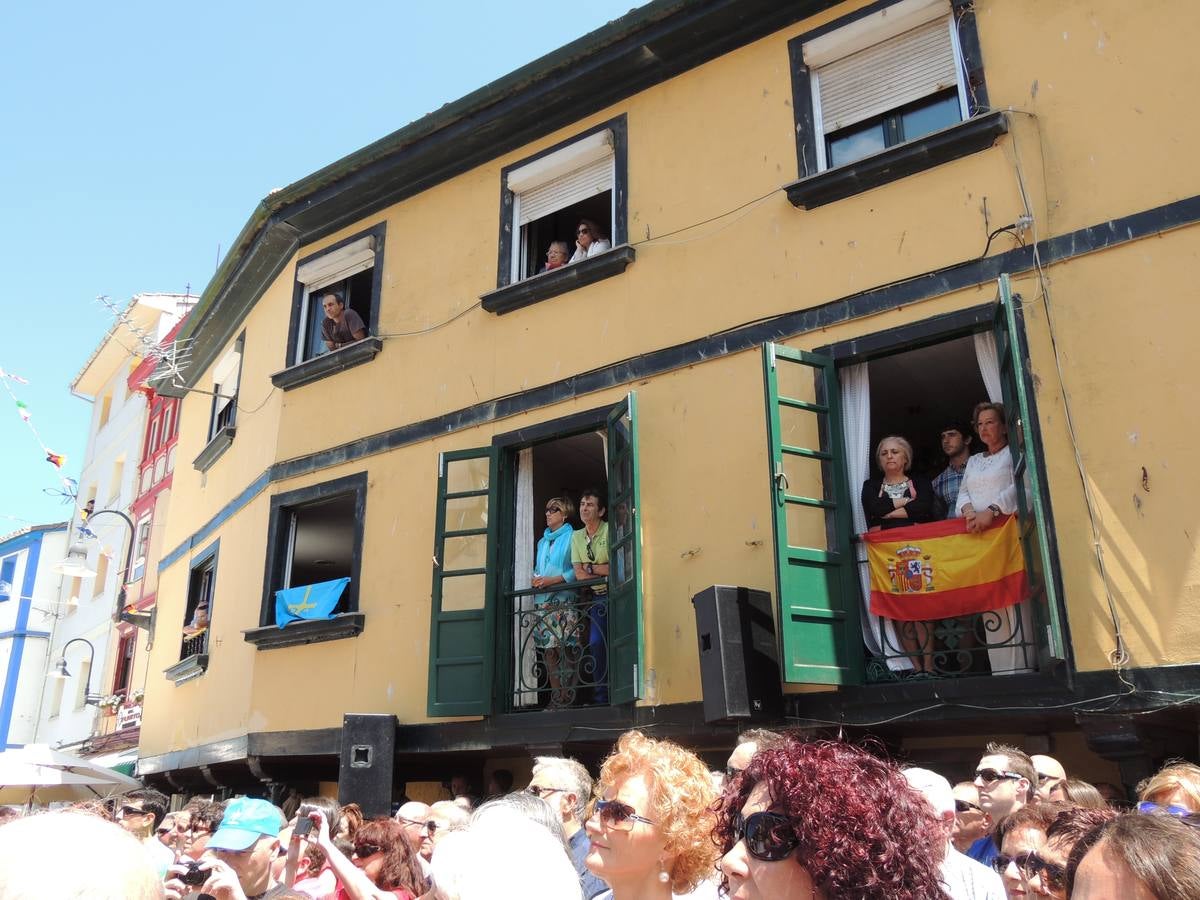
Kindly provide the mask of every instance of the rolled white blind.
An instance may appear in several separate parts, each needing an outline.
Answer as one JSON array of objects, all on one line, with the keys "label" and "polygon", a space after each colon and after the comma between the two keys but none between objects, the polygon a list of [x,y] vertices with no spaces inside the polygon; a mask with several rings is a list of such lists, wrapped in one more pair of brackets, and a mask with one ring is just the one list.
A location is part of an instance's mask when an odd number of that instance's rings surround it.
[{"label": "rolled white blind", "polygon": [[550,181],[519,194],[519,211],[518,224],[522,226],[592,196],[612,189],[613,157],[610,153],[585,164]]},{"label": "rolled white blind", "polygon": [[957,86],[956,61],[950,34],[950,17],[942,17],[819,68],[817,74],[823,132],[827,134],[866,120],[945,89]]},{"label": "rolled white blind", "polygon": [[302,265],[297,268],[296,278],[311,290],[315,290],[369,268],[375,263],[375,238],[371,234],[341,248]]}]

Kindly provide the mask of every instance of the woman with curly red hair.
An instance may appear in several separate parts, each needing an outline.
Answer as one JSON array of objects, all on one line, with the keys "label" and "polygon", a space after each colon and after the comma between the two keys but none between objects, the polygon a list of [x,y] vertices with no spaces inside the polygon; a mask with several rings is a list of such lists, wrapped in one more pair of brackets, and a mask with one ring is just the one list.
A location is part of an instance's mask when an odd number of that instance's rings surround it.
[{"label": "woman with curly red hair", "polygon": [[725,851],[720,867],[733,900],[949,900],[939,880],[939,859],[945,837],[928,803],[912,789],[896,766],[860,748],[844,743],[825,741],[806,742],[790,735],[782,744],[756,753],[747,769],[735,777],[726,790],[715,835]]},{"label": "woman with curly red hair", "polygon": [[374,900],[381,897],[410,900],[425,892],[425,879],[421,871],[416,852],[408,840],[400,823],[388,818],[371,819],[362,823],[354,833],[352,856],[348,858],[335,845],[324,811],[318,808],[308,813],[315,826],[315,834],[308,837],[324,854],[337,879],[336,900]]}]

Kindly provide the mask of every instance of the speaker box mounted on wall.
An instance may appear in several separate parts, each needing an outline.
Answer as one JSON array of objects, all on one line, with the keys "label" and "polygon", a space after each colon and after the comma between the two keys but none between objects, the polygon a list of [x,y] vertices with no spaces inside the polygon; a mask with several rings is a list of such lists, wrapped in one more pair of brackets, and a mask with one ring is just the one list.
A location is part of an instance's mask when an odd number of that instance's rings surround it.
[{"label": "speaker box mounted on wall", "polygon": [[397,717],[390,714],[346,714],[343,721],[339,770],[338,801],[342,805],[352,802],[359,804],[367,818],[390,815]]},{"label": "speaker box mounted on wall", "polygon": [[696,615],[705,722],[718,723],[748,719],[776,719],[783,714],[783,701],[771,597],[767,592],[740,587],[714,585],[692,597]]}]

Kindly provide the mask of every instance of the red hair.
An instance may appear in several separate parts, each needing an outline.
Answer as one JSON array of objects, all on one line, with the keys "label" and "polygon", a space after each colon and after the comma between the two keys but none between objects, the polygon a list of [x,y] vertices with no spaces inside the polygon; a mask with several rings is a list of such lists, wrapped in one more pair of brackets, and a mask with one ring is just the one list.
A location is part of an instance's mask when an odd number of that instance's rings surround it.
[{"label": "red hair", "polygon": [[791,819],[789,830],[799,843],[791,859],[803,867],[829,900],[943,900],[946,896],[940,883],[940,862],[947,838],[928,803],[910,787],[898,768],[890,762],[851,744],[827,741],[805,741],[790,735],[781,745],[756,752],[749,766],[726,787],[715,835],[726,853],[733,845],[732,819],[740,812],[755,785],[765,783],[771,800],[769,809]]},{"label": "red hair", "polygon": [[406,890],[415,897],[424,893],[424,880],[416,855],[399,822],[388,818],[378,818],[365,821],[357,830],[354,838],[355,844],[373,844],[379,846],[385,855],[376,886],[384,890],[393,891],[400,889]]}]

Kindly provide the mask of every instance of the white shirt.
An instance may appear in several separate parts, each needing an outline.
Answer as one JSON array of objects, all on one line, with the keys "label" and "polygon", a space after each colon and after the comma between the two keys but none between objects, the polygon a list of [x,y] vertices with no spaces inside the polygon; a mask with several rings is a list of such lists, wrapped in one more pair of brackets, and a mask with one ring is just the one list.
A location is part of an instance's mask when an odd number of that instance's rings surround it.
[{"label": "white shirt", "polygon": [[577,246],[576,250],[570,259],[568,263],[575,263],[611,249],[611,244],[609,240],[605,239],[598,239],[592,241],[585,252],[582,248]]},{"label": "white shirt", "polygon": [[968,460],[959,489],[956,507],[956,517],[962,517],[964,507],[969,503],[978,513],[995,503],[1004,514],[1017,512],[1016,491],[1010,449],[1007,445],[998,452],[990,455],[986,453],[972,455]]},{"label": "white shirt", "polygon": [[949,845],[941,866],[941,881],[952,900],[1006,900],[1006,893],[1000,876],[990,868],[979,863],[956,850]]}]

